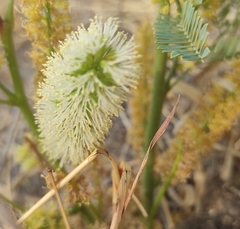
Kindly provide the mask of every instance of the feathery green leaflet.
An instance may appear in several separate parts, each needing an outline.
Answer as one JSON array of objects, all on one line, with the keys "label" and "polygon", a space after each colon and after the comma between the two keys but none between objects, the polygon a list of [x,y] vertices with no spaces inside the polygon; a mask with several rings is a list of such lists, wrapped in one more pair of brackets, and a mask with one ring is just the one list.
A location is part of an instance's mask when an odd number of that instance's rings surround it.
[{"label": "feathery green leaflet", "polygon": [[197,11],[194,11],[194,8],[191,3],[185,1],[183,8],[181,16],[173,19],[170,15],[160,14],[157,19],[155,25],[155,33],[156,43],[159,44],[158,48],[163,50],[163,52],[171,52],[171,58],[181,55],[183,59],[192,61],[197,60],[203,60],[208,55],[210,51],[208,47],[203,48],[208,35],[207,28],[208,24],[203,24],[203,20],[197,15]]}]

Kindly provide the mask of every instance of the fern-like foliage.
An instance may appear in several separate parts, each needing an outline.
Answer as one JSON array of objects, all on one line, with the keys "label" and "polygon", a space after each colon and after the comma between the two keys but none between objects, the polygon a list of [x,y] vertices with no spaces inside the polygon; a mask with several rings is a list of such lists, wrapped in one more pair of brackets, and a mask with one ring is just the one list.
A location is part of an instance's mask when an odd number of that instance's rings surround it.
[{"label": "fern-like foliage", "polygon": [[183,6],[183,10],[181,16],[173,19],[170,15],[159,14],[155,24],[155,33],[156,43],[159,44],[158,48],[163,50],[163,52],[171,52],[171,58],[181,55],[183,59],[188,60],[203,60],[210,52],[209,48],[204,48],[205,43],[208,35],[207,28],[208,24],[203,24],[203,20],[197,15],[197,11],[194,11],[192,4],[186,1]]},{"label": "fern-like foliage", "polygon": [[[221,6],[218,10],[217,14],[215,16],[215,20],[213,20],[213,25],[218,29],[219,33],[219,37],[221,38],[224,36],[234,36],[238,34],[237,31],[239,31],[240,7],[240,1],[238,0],[224,1],[222,0]],[[234,12],[233,10],[234,8]]]},{"label": "fern-like foliage", "polygon": [[240,38],[238,37],[229,37],[227,38],[223,38],[219,40],[218,41],[213,47],[213,51],[209,57],[210,61],[218,61],[227,60],[238,59],[240,56]]}]

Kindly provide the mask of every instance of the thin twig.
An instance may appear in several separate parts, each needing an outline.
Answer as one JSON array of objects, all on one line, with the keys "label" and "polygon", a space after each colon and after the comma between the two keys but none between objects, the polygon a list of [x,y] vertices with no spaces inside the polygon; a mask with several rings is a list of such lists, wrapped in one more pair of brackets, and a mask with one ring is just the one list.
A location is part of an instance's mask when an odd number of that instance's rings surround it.
[{"label": "thin twig", "polygon": [[139,170],[134,181],[131,189],[125,203],[124,207],[123,212],[125,211],[132,197],[134,191],[136,187],[138,181],[144,169],[148,159],[149,154],[151,150],[157,141],[162,135],[165,131],[172,118],[175,113],[176,109],[180,99],[180,97],[179,95],[177,102],[171,112],[160,127],[153,138],[146,153]]},{"label": "thin twig", "polygon": [[14,0],[9,0],[7,10],[5,16],[3,20],[7,22],[3,25],[3,32],[2,30],[1,36],[3,47],[6,55],[5,55],[11,75],[13,83],[14,89],[14,95],[3,85],[0,86],[8,96],[10,99],[17,102],[17,105],[21,111],[25,119],[28,123],[30,128],[34,134],[34,135],[38,136],[39,134],[36,122],[33,115],[32,110],[29,104],[25,93],[21,76],[16,56],[13,39],[14,18],[14,14],[13,10],[14,6]]},{"label": "thin twig", "polygon": [[27,136],[25,136],[24,139],[29,145],[32,150],[35,154],[42,167],[45,167],[46,169],[46,165],[48,168],[52,168],[52,166],[50,162],[39,152],[38,148],[34,142]]},{"label": "thin twig", "polygon": [[[66,185],[70,180],[71,180],[89,164],[96,158],[96,156],[100,154],[106,156],[110,160],[115,174],[118,174],[118,168],[116,163],[112,156],[108,154],[105,150],[101,149],[95,149],[88,157],[61,181],[57,184],[57,189],[59,189]],[[53,190],[51,190],[44,196],[18,220],[17,223],[20,224],[23,222],[41,206],[52,197],[55,193],[55,191]],[[117,202],[116,201],[114,198],[113,203]],[[120,178],[116,177],[116,178],[120,180]]]},{"label": "thin twig", "polygon": [[69,223],[65,212],[64,209],[59,193],[55,183],[54,178],[52,173],[52,169],[49,169],[48,172],[49,176],[50,174],[51,183],[56,195],[59,206],[62,214],[65,225],[67,229],[70,229]]},{"label": "thin twig", "polygon": [[13,101],[9,99],[10,100],[4,100],[0,99],[0,103],[2,104],[13,105],[13,106],[17,104]]},{"label": "thin twig", "polygon": [[9,90],[1,81],[0,83],[0,90],[1,88],[4,93],[5,91],[5,94],[10,98],[8,99],[14,100],[12,99],[16,98],[16,95]]},{"label": "thin twig", "polygon": [[137,197],[133,194],[132,198],[135,203],[138,207],[142,214],[144,218],[147,218],[148,216],[148,214],[144,207]]},{"label": "thin twig", "polygon": [[6,197],[2,194],[0,192],[0,199],[1,199],[5,202],[12,206],[12,207],[21,211],[24,211],[24,208],[20,205],[16,203],[13,201],[12,201]]},{"label": "thin twig", "polygon": [[[178,168],[179,162],[181,161],[182,151],[182,142],[180,138],[180,140],[177,155],[175,160],[174,161],[172,168],[166,180],[163,184],[158,193],[154,201],[154,203],[150,212],[150,218],[153,219],[157,211],[159,204],[161,201],[164,195],[165,194],[168,187],[170,185],[171,181],[175,174]],[[150,222],[152,222],[151,219]]]},{"label": "thin twig", "polygon": [[5,147],[1,153],[1,154],[3,158],[1,162],[0,163],[0,173],[1,173],[4,167],[4,163],[5,165],[7,160],[7,155],[12,144],[16,137],[19,125],[20,118],[21,116],[19,111],[17,109],[13,122],[11,123],[13,123],[9,132],[8,135],[7,139],[8,139],[5,145]]},{"label": "thin twig", "polygon": [[[63,187],[81,171],[90,163],[94,160],[99,152],[98,153],[98,149],[96,149],[90,154],[91,155],[87,158],[79,165],[69,174],[61,181],[57,184],[57,188],[59,189]],[[54,190],[50,190],[47,194],[40,199],[37,203],[24,214],[23,214],[21,218],[18,219],[17,224],[21,224],[23,222],[40,207],[47,201],[55,194],[55,192]]]},{"label": "thin twig", "polygon": [[162,209],[164,213],[165,219],[165,228],[172,229],[176,228],[175,227],[174,224],[169,208],[168,203],[165,197],[163,197],[161,204]]}]

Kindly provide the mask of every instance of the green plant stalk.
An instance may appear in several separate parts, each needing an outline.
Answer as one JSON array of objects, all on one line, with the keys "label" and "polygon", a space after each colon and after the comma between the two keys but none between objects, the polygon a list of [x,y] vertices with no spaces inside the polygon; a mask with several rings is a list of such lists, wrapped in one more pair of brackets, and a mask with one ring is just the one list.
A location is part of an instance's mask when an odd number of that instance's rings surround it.
[{"label": "green plant stalk", "polygon": [[52,45],[51,38],[51,11],[50,4],[48,1],[45,6],[46,8],[46,16],[47,28],[47,32],[49,44],[49,54],[50,56],[51,52],[55,52],[55,51]]},{"label": "green plant stalk", "polygon": [[166,180],[163,184],[158,193],[154,201],[153,206],[150,212],[149,218],[150,220],[148,221],[152,224],[148,227],[151,228],[153,227],[153,220],[155,216],[160,203],[162,199],[162,198],[166,192],[169,185],[170,185],[171,181],[175,174],[178,168],[179,162],[181,161],[182,153],[182,142],[180,139],[179,144],[177,155],[171,170]]},{"label": "green plant stalk", "polygon": [[10,100],[4,100],[0,99],[0,104],[7,104],[8,105],[15,106],[16,104],[14,101]]},{"label": "green plant stalk", "polygon": [[15,94],[13,93],[0,82],[0,87],[4,93],[8,96],[10,100],[14,100],[15,98]]},{"label": "green plant stalk", "polygon": [[97,208],[92,204],[91,203],[88,207],[90,208],[94,215],[96,219],[97,217],[98,222],[102,223],[103,221],[101,217],[101,210],[100,212],[98,208]]},{"label": "green plant stalk", "polygon": [[179,0],[175,0],[177,6],[177,10],[180,14],[182,11],[182,9],[181,4]]},{"label": "green plant stalk", "polygon": [[[162,109],[166,94],[168,90],[167,86],[165,83],[166,59],[167,54],[162,52],[161,50],[156,50],[155,54],[154,67],[154,79],[153,83],[152,96],[151,100],[149,113],[148,118],[148,122],[145,131],[144,148],[144,152],[146,152],[153,137],[158,129]],[[154,165],[155,154],[153,149],[151,153],[149,154],[149,158],[144,171],[143,176],[144,197],[145,201],[145,207],[148,213],[152,207],[153,201],[154,183],[154,173],[153,169]]]},{"label": "green plant stalk", "polygon": [[19,70],[15,53],[13,40],[12,33],[14,23],[13,10],[14,0],[10,0],[9,2],[7,11],[4,20],[4,26],[3,31],[1,35],[5,53],[6,53],[6,58],[8,62],[9,67],[13,81],[15,91],[16,101],[17,106],[19,107],[25,119],[28,123],[30,128],[35,135],[38,136],[38,132],[36,123],[35,122],[33,114],[27,100],[24,90]]},{"label": "green plant stalk", "polygon": [[0,193],[0,199],[1,199],[9,204],[14,208],[20,210],[22,212],[26,211],[25,210],[23,207],[16,203],[10,200],[4,196]]},{"label": "green plant stalk", "polygon": [[75,204],[68,212],[68,215],[73,215],[79,213],[81,214],[81,216],[86,223],[94,224],[95,222],[95,214],[93,213],[91,208],[83,204],[80,206],[79,206]]},{"label": "green plant stalk", "polygon": [[91,208],[88,207],[90,206],[86,206],[83,204],[80,208],[81,215],[85,220],[86,221],[91,224],[94,224],[95,222],[95,217],[94,213],[93,213]]}]

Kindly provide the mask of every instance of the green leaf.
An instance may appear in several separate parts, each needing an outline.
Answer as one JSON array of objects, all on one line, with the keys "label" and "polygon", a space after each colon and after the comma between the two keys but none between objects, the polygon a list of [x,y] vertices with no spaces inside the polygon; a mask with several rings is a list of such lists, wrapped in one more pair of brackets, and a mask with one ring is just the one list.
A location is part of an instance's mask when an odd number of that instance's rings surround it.
[{"label": "green leaf", "polygon": [[240,57],[240,38],[236,36],[234,37],[222,38],[218,40],[214,46],[213,47],[213,51],[209,57],[210,60],[212,61],[216,61],[229,60],[236,59]]},{"label": "green leaf", "polygon": [[207,32],[207,28],[208,24],[203,24],[203,20],[197,15],[197,11],[194,11],[192,4],[186,1],[183,6],[183,10],[181,16],[173,19],[170,15],[160,14],[159,15],[155,23],[155,33],[156,43],[159,44],[158,48],[163,50],[163,52],[167,52],[171,53],[171,59],[177,56],[181,56],[183,59],[192,61],[199,60],[203,61],[203,60],[210,52],[209,48],[205,47],[204,46],[209,33]]}]

